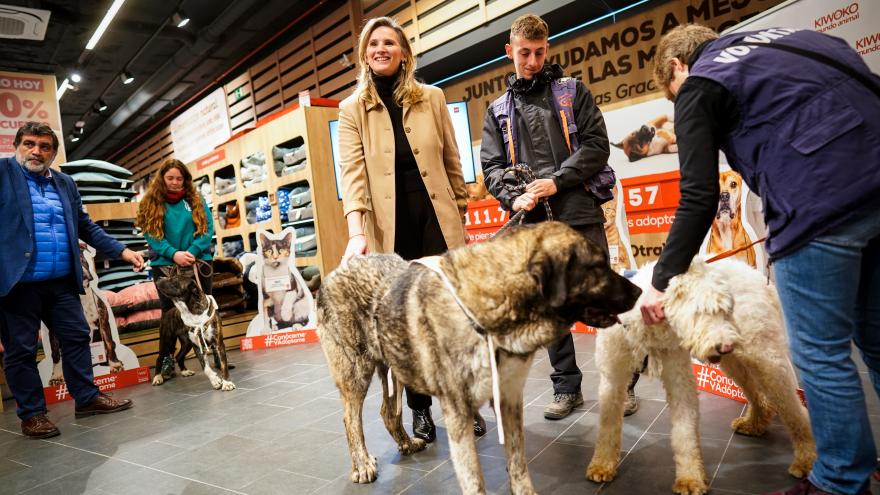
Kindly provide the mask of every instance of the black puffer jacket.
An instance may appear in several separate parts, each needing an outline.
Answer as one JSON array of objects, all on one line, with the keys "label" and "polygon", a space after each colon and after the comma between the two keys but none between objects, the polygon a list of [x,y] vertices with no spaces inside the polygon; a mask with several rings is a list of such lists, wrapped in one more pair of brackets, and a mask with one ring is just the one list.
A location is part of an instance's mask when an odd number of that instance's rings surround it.
[{"label": "black puffer jacket", "polygon": [[[558,192],[549,201],[554,218],[570,225],[582,225],[605,222],[602,210],[584,186],[584,182],[606,165],[610,152],[604,120],[589,90],[579,81],[573,106],[580,147],[570,156],[560,120],[556,113],[549,81],[563,77],[562,68],[555,64],[545,66],[543,71],[531,80],[517,79],[512,74],[508,81],[508,90],[513,92],[516,109],[517,161],[527,163],[539,178],[551,178],[555,180]],[[502,131],[489,106],[484,123],[480,157],[486,185],[491,194],[497,198],[505,209],[510,210],[517,196],[503,187],[501,180],[504,169],[510,166],[505,151]],[[537,207],[526,215],[526,222],[535,222],[545,220],[544,207]]]}]

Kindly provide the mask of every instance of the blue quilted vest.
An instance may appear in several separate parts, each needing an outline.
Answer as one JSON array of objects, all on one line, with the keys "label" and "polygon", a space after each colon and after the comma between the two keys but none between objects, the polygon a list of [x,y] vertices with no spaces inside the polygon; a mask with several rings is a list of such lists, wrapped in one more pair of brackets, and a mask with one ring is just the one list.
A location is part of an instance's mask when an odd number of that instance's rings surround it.
[{"label": "blue quilted vest", "polygon": [[72,273],[72,257],[62,202],[54,182],[49,178],[25,172],[33,208],[34,236],[35,244],[33,254],[21,281],[26,282],[43,281],[62,277]]},{"label": "blue quilted vest", "polygon": [[710,42],[689,70],[690,76],[709,79],[725,87],[737,101],[741,115],[739,126],[723,139],[722,148],[730,164],[763,200],[765,218],[770,234],[766,247],[772,259],[788,254],[829,230],[864,212],[864,205],[880,194],[880,99],[864,85],[831,66],[804,56],[761,45],[765,43],[790,45],[828,56],[880,83],[880,77],[871,73],[859,55],[844,40],[815,32],[777,28],[763,31],[731,34]]}]

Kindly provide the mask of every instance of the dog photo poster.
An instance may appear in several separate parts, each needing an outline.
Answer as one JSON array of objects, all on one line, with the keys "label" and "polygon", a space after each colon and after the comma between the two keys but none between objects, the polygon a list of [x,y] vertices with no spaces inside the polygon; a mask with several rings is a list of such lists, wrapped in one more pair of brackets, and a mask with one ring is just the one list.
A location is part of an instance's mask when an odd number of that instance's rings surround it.
[{"label": "dog photo poster", "polygon": [[[680,179],[673,103],[661,97],[640,103],[609,111],[604,114],[609,139],[612,143],[609,164],[614,169],[621,187],[616,198],[622,198],[623,209],[618,208],[618,222],[625,224],[629,240],[630,254],[638,267],[659,258],[675,216],[680,197],[679,186]],[[718,253],[747,245],[764,235],[760,198],[750,191],[739,176],[731,170],[723,153],[719,153],[719,165],[721,194],[715,220],[701,250],[701,254]],[[754,267],[763,267],[765,258],[762,245],[756,245],[739,254],[740,258]],[[609,248],[612,240],[609,235]]]},{"label": "dog photo poster", "polygon": [[249,274],[249,280],[258,287],[258,313],[248,326],[246,337],[251,337],[273,333],[316,328],[316,315],[313,297],[304,280],[296,267],[294,249],[296,241],[295,231],[291,226],[277,234],[264,230],[257,231],[255,252],[244,255],[241,260],[244,265],[254,264]]},{"label": "dog photo poster", "polygon": [[[91,335],[91,350],[93,373],[95,377],[133,369],[140,367],[136,353],[120,343],[117,325],[110,305],[98,287],[94,261],[96,249],[80,241],[80,262],[82,266],[84,294],[79,295]],[[62,385],[64,381],[59,343],[54,334],[43,324],[41,328],[41,338],[45,357],[37,364],[43,387]]]}]

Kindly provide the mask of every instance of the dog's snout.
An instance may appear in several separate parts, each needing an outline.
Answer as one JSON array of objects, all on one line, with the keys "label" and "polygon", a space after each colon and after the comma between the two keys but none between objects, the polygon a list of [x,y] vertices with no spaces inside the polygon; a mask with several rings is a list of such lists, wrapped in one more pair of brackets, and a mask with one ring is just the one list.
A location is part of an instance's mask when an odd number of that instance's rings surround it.
[{"label": "dog's snout", "polygon": [[730,199],[730,193],[726,191],[722,192],[721,191],[720,198],[723,201],[729,201]]},{"label": "dog's snout", "polygon": [[723,355],[731,353],[734,349],[734,347],[732,344],[728,344],[724,343],[726,344],[719,344],[716,346],[716,350],[719,354]]}]

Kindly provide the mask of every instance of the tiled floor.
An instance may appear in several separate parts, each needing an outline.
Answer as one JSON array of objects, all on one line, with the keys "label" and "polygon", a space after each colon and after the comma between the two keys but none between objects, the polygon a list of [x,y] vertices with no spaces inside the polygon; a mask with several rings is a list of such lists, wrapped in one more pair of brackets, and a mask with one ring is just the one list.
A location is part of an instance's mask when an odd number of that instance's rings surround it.
[{"label": "tiled floor", "polygon": [[[50,416],[62,430],[62,436],[40,441],[22,439],[11,401],[5,403],[7,411],[0,417],[0,493],[120,495],[151,494],[301,494],[370,493],[445,494],[458,492],[439,406],[432,407],[438,426],[438,440],[425,451],[409,457],[400,456],[378,417],[379,387],[374,386],[367,400],[365,419],[368,448],[379,461],[379,479],[372,485],[354,485],[348,479],[350,466],[337,393],[330,379],[320,346],[313,344],[230,355],[237,367],[232,376],[238,387],[234,392],[213,391],[201,373],[189,378],[177,378],[160,387],[142,385],[118,391],[117,395],[135,400],[133,410],[101,417],[75,420],[71,402],[51,407]],[[671,494],[673,464],[669,441],[670,423],[662,389],[658,381],[644,377],[636,389],[642,400],[639,412],[625,421],[623,447],[626,452],[616,481],[602,486],[586,481],[583,472],[593,451],[598,417],[596,398],[598,378],[593,361],[594,336],[577,334],[578,361],[584,372],[583,388],[586,404],[562,421],[546,421],[542,414],[543,405],[552,397],[546,353],[539,353],[526,386],[526,448],[535,489],[544,494]],[[786,471],[791,455],[787,434],[777,423],[764,439],[732,435],[728,423],[743,411],[742,404],[704,393],[700,395],[702,447],[713,494],[759,494],[793,484]],[[477,442],[487,486],[492,493],[509,493],[503,449],[498,443],[491,411],[483,409],[491,432]],[[872,391],[867,395],[876,437],[880,431],[880,403]]]}]

